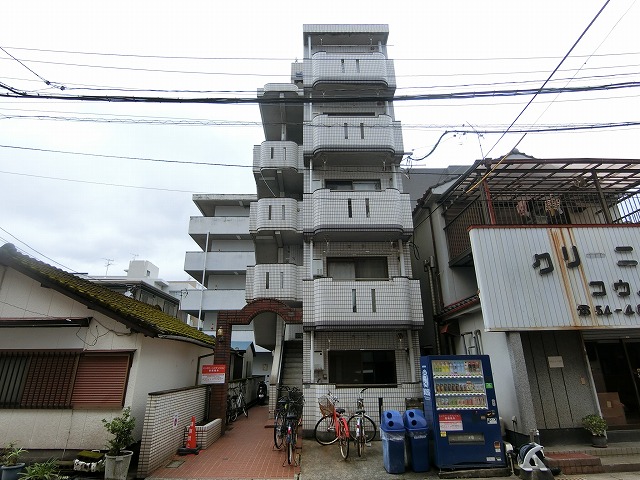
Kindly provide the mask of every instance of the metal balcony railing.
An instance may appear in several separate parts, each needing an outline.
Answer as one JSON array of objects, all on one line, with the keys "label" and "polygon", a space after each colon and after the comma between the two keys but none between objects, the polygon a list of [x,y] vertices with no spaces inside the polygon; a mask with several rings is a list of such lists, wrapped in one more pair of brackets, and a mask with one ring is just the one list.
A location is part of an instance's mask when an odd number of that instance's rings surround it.
[{"label": "metal balcony railing", "polygon": [[532,195],[492,195],[490,200],[483,198],[459,198],[449,203],[444,207],[445,227],[450,264],[470,263],[471,246],[468,228],[475,225],[582,225],[635,224],[640,223],[640,194],[636,192],[608,194],[601,195],[596,192],[586,192],[574,193],[567,192]]}]

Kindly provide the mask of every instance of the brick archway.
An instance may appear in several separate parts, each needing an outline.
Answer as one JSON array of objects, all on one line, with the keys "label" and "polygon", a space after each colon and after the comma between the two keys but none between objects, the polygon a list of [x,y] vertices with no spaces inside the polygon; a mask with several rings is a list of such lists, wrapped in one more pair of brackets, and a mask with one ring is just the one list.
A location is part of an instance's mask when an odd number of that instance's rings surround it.
[{"label": "brick archway", "polygon": [[[270,312],[275,313],[283,319],[285,323],[302,323],[302,309],[291,307],[283,302],[273,299],[263,299],[250,302],[242,310],[223,310],[218,312],[217,321],[217,329],[222,328],[225,333],[223,341],[216,341],[214,353],[214,364],[228,366],[230,359],[230,346],[231,330],[234,325],[248,325],[259,313]],[[223,384],[211,385],[209,407],[209,419],[221,418],[225,425],[226,413],[226,400],[228,392],[228,377]]]}]

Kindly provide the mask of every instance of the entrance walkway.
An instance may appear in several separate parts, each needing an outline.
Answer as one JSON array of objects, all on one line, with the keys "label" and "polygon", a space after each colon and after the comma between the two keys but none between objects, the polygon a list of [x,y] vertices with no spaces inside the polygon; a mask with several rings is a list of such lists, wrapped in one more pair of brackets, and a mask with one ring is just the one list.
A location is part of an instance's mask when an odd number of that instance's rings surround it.
[{"label": "entrance walkway", "polygon": [[249,417],[240,416],[230,427],[223,436],[208,448],[200,451],[198,455],[175,456],[172,462],[168,460],[167,466],[157,469],[146,479],[214,479],[218,480],[235,479],[295,479],[301,468],[287,465],[285,452],[275,450],[273,443],[273,428],[265,428],[269,424],[268,415],[268,406],[254,406],[249,411]]}]

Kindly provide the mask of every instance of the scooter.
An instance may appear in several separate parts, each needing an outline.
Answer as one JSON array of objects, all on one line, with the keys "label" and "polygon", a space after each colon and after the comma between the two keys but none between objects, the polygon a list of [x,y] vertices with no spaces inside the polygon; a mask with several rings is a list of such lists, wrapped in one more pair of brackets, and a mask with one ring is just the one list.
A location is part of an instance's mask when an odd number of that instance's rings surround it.
[{"label": "scooter", "polygon": [[266,401],[267,395],[267,386],[265,382],[261,381],[258,386],[257,392],[258,404],[260,405],[264,405]]}]

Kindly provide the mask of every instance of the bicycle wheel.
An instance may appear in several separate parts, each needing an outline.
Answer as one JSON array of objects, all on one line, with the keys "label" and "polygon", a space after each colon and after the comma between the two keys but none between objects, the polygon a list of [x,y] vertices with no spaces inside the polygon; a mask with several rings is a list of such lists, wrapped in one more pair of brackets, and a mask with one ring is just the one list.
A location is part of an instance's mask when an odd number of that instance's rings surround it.
[{"label": "bicycle wheel", "polygon": [[341,454],[344,459],[347,459],[349,454],[350,437],[347,430],[348,430],[346,419],[340,417],[339,421],[339,425],[338,429],[339,429],[338,441]]},{"label": "bicycle wheel", "polygon": [[[365,443],[370,443],[376,437],[377,429],[375,422],[366,414],[362,416],[361,431],[364,433]],[[348,420],[349,431],[352,438],[356,440],[355,436],[356,432],[356,418],[359,417],[359,414],[353,414]]]},{"label": "bicycle wheel", "polygon": [[287,440],[286,438],[287,446],[287,461],[290,466],[294,462],[295,448],[295,442],[293,428],[295,428],[291,425],[288,425],[287,430]]},{"label": "bicycle wheel", "polygon": [[[356,424],[355,441],[357,449],[358,457],[361,457],[363,453],[366,440],[365,437],[365,433],[362,428],[363,420],[362,422],[362,417],[356,417]],[[351,428],[350,431],[351,434]]]},{"label": "bicycle wheel", "polygon": [[275,448],[279,450],[282,448],[283,442],[284,415],[277,413],[274,422],[274,444]]},{"label": "bicycle wheel", "polygon": [[328,415],[321,418],[317,423],[314,430],[314,436],[317,442],[322,445],[328,445],[332,444],[336,442],[338,438],[336,434],[335,426],[334,422],[333,415]]}]

